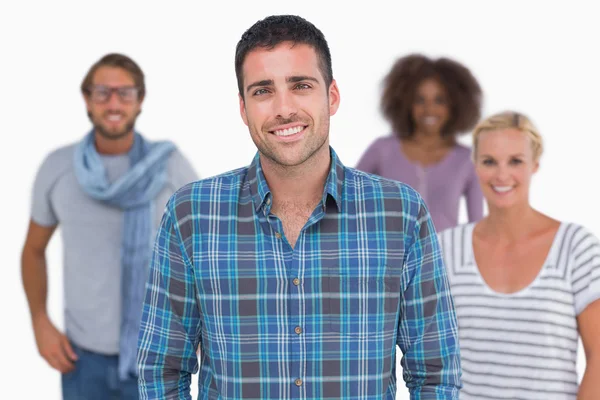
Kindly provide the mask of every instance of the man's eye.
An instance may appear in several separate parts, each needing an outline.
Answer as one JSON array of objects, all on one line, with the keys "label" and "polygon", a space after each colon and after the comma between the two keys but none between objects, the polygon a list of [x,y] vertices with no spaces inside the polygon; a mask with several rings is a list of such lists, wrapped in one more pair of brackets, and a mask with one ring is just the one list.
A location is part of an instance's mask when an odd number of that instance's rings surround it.
[{"label": "man's eye", "polygon": [[305,90],[306,89],[310,89],[311,87],[310,85],[303,83],[301,83],[297,85],[294,87],[297,89]]}]

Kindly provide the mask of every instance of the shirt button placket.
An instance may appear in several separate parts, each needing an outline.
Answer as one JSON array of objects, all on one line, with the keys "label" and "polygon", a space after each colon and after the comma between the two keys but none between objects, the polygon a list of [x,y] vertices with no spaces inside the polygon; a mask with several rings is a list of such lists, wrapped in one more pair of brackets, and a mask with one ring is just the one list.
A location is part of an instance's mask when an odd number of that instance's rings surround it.
[{"label": "shirt button placket", "polygon": [[[299,257],[296,255],[303,250],[298,245],[291,260],[291,268],[287,271],[290,275],[288,291],[290,297],[289,318],[290,327],[289,328],[291,354],[290,355],[290,373],[293,378],[292,393],[292,398],[298,398],[303,397],[304,390],[304,382],[303,380],[305,372],[303,366],[306,360],[304,359],[305,349],[304,336],[307,327],[302,325],[305,319],[302,314],[304,298],[305,284],[304,280],[299,275],[299,271],[301,270]],[[299,237],[298,244],[302,242],[302,237]],[[303,231],[300,235],[305,235]]]}]

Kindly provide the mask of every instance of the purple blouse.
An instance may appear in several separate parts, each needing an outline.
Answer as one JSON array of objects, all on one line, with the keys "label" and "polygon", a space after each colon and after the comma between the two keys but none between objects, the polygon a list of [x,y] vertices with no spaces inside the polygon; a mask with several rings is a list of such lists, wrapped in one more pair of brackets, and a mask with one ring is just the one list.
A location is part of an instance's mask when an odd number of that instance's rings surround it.
[{"label": "purple blouse", "polygon": [[393,135],[376,139],[362,156],[356,168],[363,171],[408,184],[420,193],[428,207],[437,231],[457,226],[460,198],[465,195],[469,222],[475,222],[483,217],[483,197],[471,158],[471,150],[467,147],[458,144],[438,163],[427,166],[423,166],[413,163],[407,159],[401,150],[401,141]]}]

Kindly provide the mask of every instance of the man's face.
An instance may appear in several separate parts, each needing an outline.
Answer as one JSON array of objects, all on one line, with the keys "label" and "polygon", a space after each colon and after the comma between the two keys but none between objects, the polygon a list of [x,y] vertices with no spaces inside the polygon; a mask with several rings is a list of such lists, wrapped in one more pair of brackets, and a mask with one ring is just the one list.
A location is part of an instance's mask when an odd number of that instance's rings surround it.
[{"label": "man's face", "polygon": [[320,150],[328,152],[329,119],[338,109],[340,97],[336,82],[327,87],[319,67],[318,57],[314,49],[309,45],[284,42],[271,49],[258,48],[248,53],[242,67],[243,85],[243,99],[240,95],[240,110],[243,121],[248,126],[252,139],[261,154],[277,165],[290,167],[301,165]]},{"label": "man's face", "polygon": [[119,139],[133,132],[133,128],[141,109],[142,99],[138,95],[139,90],[135,85],[134,81],[130,74],[122,68],[104,66],[97,69],[93,77],[91,86],[88,94],[84,96],[87,105],[88,115],[94,126],[96,132],[107,139]]}]

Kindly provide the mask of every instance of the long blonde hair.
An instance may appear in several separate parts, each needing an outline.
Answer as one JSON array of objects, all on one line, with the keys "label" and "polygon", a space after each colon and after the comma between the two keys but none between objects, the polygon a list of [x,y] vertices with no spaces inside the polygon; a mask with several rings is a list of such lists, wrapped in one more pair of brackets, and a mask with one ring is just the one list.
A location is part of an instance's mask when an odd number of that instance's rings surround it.
[{"label": "long blonde hair", "polygon": [[543,151],[543,141],[541,135],[537,129],[526,115],[512,111],[505,111],[493,115],[481,121],[475,128],[472,135],[473,145],[472,157],[475,162],[477,155],[478,140],[481,133],[505,129],[516,129],[524,133],[530,138],[531,142],[533,157],[534,161],[539,161]]}]

